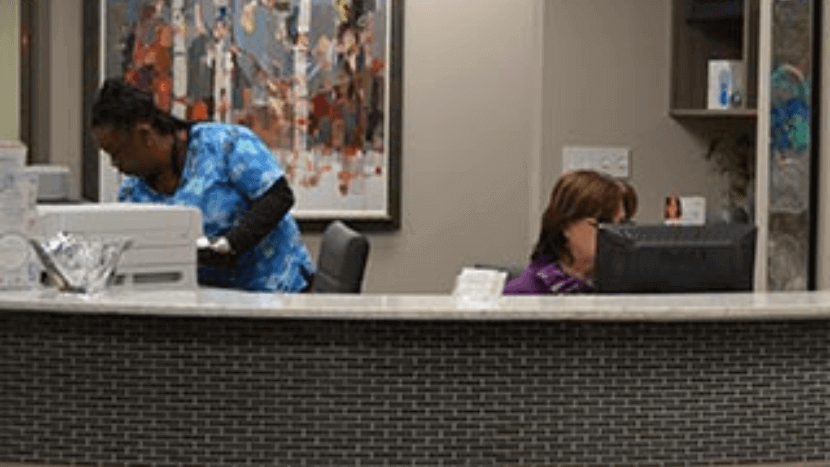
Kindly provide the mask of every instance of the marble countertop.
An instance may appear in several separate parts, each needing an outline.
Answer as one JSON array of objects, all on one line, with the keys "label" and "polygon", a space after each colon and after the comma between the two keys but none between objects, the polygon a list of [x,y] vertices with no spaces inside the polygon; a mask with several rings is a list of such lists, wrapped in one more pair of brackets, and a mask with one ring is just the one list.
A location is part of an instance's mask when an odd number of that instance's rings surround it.
[{"label": "marble countertop", "polygon": [[446,295],[399,295],[267,294],[204,288],[190,291],[157,291],[117,290],[90,297],[50,290],[0,292],[0,310],[9,311],[203,317],[321,319],[441,320],[573,320],[596,321],[705,321],[830,319],[830,292],[748,293],[670,295],[616,295],[500,297],[489,300],[472,300]]}]

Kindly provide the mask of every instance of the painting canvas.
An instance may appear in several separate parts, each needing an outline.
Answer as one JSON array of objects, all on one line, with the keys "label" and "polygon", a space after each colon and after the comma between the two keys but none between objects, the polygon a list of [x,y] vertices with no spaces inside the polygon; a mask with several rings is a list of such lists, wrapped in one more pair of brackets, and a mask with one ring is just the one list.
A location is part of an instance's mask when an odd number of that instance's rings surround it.
[{"label": "painting canvas", "polygon": [[388,227],[397,227],[400,143],[401,0],[101,0],[102,77],[119,76],[151,93],[159,107],[189,121],[209,120],[247,125],[262,138],[284,170],[297,200],[293,212],[298,219],[323,223],[333,218],[350,219]]}]

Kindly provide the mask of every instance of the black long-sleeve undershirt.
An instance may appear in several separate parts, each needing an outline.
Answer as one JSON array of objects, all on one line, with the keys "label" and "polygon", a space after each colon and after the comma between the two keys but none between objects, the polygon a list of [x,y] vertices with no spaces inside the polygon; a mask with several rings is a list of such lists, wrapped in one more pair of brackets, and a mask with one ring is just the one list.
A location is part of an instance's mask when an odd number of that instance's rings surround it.
[{"label": "black long-sleeve undershirt", "polygon": [[281,177],[264,195],[252,203],[250,209],[241,218],[239,224],[223,235],[228,241],[235,255],[240,255],[257,245],[283,218],[293,205],[295,201],[292,191],[285,178]]}]

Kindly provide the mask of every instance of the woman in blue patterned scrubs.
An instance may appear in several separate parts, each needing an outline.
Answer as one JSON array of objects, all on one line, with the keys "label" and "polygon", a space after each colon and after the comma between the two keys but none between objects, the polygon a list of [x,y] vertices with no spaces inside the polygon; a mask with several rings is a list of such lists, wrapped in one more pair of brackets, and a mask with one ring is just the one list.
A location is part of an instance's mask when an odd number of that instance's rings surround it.
[{"label": "woman in blue patterned scrubs", "polygon": [[186,123],[158,109],[150,95],[118,79],[108,79],[98,93],[92,112],[92,127],[99,145],[110,155],[114,166],[126,176],[119,190],[119,201],[194,206],[200,208],[203,218],[203,232],[206,237],[199,250],[199,282],[204,285],[238,288],[255,291],[300,292],[309,287],[314,268],[295,221],[288,212],[293,204],[293,195],[272,153],[252,131],[242,126],[219,123]]}]

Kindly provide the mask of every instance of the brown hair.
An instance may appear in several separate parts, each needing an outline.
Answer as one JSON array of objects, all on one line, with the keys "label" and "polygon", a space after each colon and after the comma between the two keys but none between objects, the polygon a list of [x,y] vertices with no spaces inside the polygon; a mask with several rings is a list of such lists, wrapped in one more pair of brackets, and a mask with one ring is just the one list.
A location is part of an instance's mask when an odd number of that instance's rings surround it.
[{"label": "brown hair", "polygon": [[624,187],[610,178],[593,171],[577,171],[563,174],[557,182],[552,192],[549,203],[543,215],[539,239],[531,255],[533,261],[542,258],[553,260],[565,259],[572,261],[564,231],[571,223],[589,217],[595,217],[601,222],[611,222],[624,198]]},{"label": "brown hair", "polygon": [[622,194],[622,199],[625,212],[625,221],[629,222],[634,215],[638,207],[638,197],[633,187],[626,182],[622,181],[618,181],[623,191]]}]

